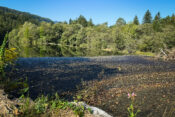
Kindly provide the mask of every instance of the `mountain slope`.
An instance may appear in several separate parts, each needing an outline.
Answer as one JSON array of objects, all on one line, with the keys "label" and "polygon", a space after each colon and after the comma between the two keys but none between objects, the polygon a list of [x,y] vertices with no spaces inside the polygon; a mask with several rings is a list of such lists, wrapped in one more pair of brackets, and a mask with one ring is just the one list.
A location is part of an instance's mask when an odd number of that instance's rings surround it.
[{"label": "mountain slope", "polygon": [[47,18],[45,18],[35,15],[25,12],[23,12],[15,10],[9,8],[3,7],[0,6],[0,43],[1,43],[3,39],[5,34],[8,32],[9,32],[14,28],[18,27],[26,22],[26,21],[31,22],[35,24],[38,24],[43,21],[48,22],[53,22],[53,21]]}]

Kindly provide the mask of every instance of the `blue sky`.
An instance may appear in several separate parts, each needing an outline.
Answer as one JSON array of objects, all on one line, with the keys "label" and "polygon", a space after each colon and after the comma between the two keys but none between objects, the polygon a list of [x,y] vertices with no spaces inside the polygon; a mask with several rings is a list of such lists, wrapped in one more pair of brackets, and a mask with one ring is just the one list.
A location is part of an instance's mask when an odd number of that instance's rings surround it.
[{"label": "blue sky", "polygon": [[124,18],[127,22],[132,21],[135,15],[139,16],[140,23],[142,20],[143,16],[148,8],[151,12],[153,17],[159,10],[160,12],[162,17],[164,17],[168,15],[172,15],[172,13],[175,13],[175,0],[0,0],[0,6],[2,6],[18,10],[32,13],[40,16],[49,18],[55,21],[67,21],[71,18],[74,19],[78,17],[81,14],[87,18],[87,19],[92,18],[93,22],[96,24],[105,23],[103,22],[108,22],[109,25],[115,24],[116,20],[120,17]]}]

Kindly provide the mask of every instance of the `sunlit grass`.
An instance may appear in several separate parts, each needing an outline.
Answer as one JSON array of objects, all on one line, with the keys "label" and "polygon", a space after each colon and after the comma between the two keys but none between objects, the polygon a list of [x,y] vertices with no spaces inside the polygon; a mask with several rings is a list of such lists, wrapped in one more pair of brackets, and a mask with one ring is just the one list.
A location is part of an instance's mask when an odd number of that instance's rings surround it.
[{"label": "sunlit grass", "polygon": [[149,52],[145,52],[137,51],[136,50],[135,55],[137,55],[150,56],[155,56],[155,53]]}]

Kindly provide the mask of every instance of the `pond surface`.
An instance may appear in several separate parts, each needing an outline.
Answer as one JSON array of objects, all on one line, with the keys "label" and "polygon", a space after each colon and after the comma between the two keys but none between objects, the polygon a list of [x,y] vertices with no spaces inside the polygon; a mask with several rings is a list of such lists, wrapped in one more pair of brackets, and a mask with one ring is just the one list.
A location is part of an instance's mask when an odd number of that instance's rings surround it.
[{"label": "pond surface", "polygon": [[103,79],[109,79],[115,76],[121,75],[132,74],[145,73],[149,73],[161,71],[171,71],[175,70],[175,64],[171,62],[166,62],[155,60],[150,57],[134,56],[109,56],[105,57],[54,57],[32,58],[21,58],[16,62],[16,66],[17,70],[10,74],[14,79],[23,78],[27,78],[29,83],[30,89],[30,96],[33,98],[41,94],[47,95],[49,94],[53,94],[57,92],[62,96],[70,98],[74,95],[78,87],[81,88],[80,85],[84,82],[92,81],[97,80],[99,81]]}]

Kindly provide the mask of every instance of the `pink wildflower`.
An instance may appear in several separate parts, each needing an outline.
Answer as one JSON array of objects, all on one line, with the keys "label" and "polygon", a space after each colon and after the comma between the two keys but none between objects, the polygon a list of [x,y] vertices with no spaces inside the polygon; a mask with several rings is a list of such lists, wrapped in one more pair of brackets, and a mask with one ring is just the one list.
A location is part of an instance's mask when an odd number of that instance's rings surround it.
[{"label": "pink wildflower", "polygon": [[128,93],[128,98],[133,98],[137,96],[134,92],[132,94]]},{"label": "pink wildflower", "polygon": [[131,98],[131,94],[129,92],[128,94],[128,98]]},{"label": "pink wildflower", "polygon": [[133,97],[137,96],[133,91],[132,96]]}]

